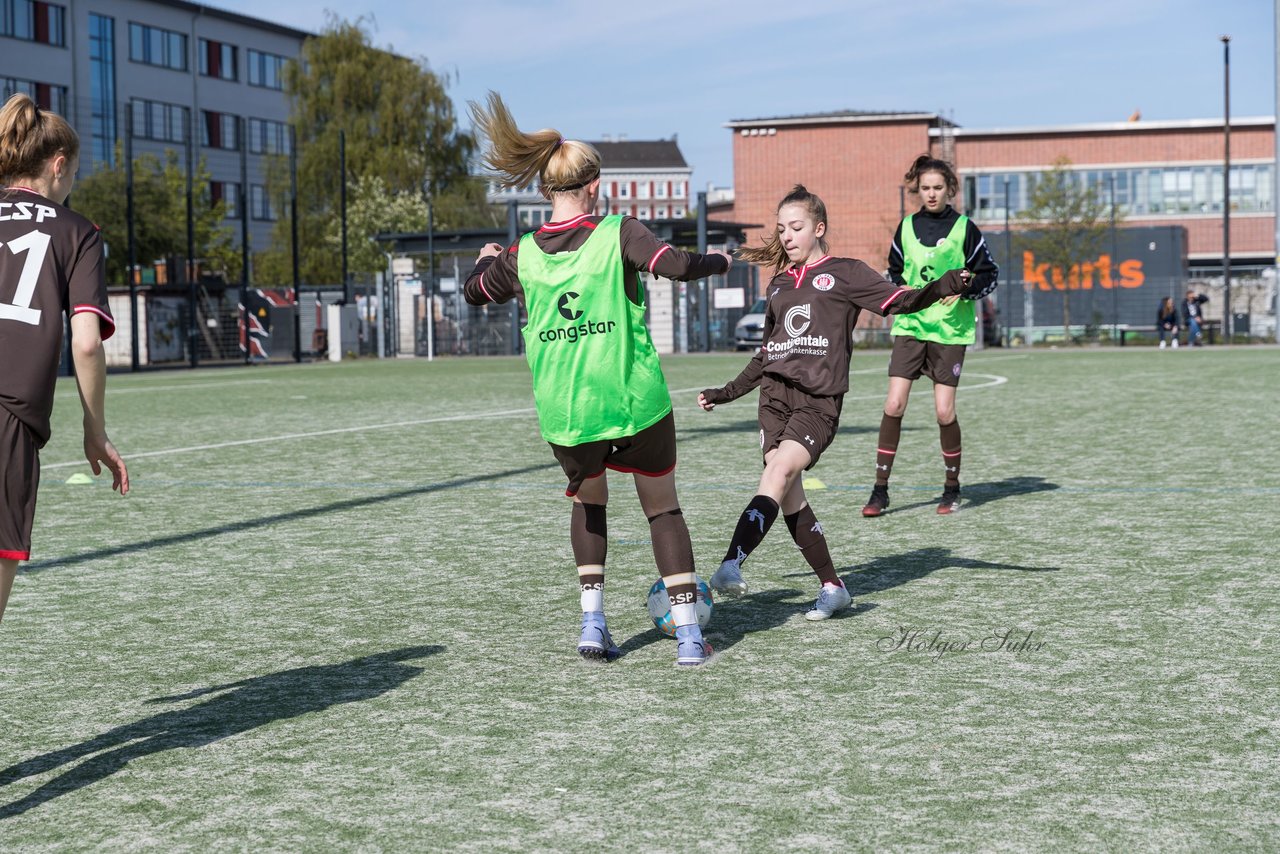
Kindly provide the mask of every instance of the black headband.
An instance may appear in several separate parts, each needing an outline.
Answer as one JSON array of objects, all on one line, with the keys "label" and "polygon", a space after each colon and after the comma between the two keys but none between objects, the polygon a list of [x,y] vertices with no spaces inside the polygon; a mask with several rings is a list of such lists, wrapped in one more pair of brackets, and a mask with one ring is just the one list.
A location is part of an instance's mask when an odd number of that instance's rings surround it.
[{"label": "black headband", "polygon": [[571,191],[583,188],[592,181],[599,177],[600,173],[598,168],[587,177],[572,185],[562,186],[546,186],[547,192],[564,192]]}]

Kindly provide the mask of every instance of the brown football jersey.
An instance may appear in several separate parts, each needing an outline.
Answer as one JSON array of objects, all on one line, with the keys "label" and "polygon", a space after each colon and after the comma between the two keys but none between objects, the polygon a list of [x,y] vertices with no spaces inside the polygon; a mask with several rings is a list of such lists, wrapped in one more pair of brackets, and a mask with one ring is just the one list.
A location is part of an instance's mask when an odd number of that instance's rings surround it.
[{"label": "brown football jersey", "polygon": [[849,363],[853,347],[852,332],[862,309],[883,315],[915,312],[962,288],[957,270],[924,288],[912,289],[895,285],[860,260],[825,256],[809,265],[782,271],[773,278],[765,290],[767,301],[762,347],[739,377],[707,398],[712,404],[736,399],[758,385],[762,373],[770,374],[813,396],[836,396],[848,391]]},{"label": "brown football jersey", "polygon": [[41,447],[48,441],[55,383],[62,352],[64,316],[89,311],[100,317],[103,339],[109,338],[115,329],[107,298],[103,245],[97,228],[81,215],[30,190],[12,187],[0,189],[0,366],[0,403],[33,431]]}]

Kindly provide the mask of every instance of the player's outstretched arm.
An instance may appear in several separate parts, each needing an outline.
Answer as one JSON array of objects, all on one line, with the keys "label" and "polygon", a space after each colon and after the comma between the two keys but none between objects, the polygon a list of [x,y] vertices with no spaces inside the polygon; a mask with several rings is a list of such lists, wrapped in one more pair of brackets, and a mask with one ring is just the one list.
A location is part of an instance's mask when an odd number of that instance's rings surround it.
[{"label": "player's outstretched arm", "polygon": [[920,289],[903,289],[886,307],[883,314],[904,314],[917,312],[939,301],[949,304],[955,301],[969,287],[970,273],[966,269],[949,270],[939,278]]},{"label": "player's outstretched arm", "polygon": [[98,315],[90,312],[81,312],[72,316],[71,321],[73,359],[83,412],[85,455],[95,475],[99,475],[104,466],[112,472],[113,488],[126,495],[129,489],[127,466],[108,437],[105,426],[105,390],[106,368]]},{"label": "player's outstretched arm", "polygon": [[706,411],[712,410],[717,404],[730,402],[743,396],[759,385],[763,375],[764,351],[761,347],[736,378],[723,387],[706,389],[698,394],[698,405]]}]

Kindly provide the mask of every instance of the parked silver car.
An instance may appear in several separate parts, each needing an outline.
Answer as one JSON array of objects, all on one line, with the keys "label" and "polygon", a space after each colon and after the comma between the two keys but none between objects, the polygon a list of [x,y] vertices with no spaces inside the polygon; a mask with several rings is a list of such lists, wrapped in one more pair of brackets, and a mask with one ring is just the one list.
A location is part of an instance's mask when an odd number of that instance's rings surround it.
[{"label": "parked silver car", "polygon": [[765,314],[766,298],[761,298],[756,300],[749,310],[736,324],[734,334],[734,341],[736,349],[741,350],[756,349],[763,345],[763,331],[765,320]]}]

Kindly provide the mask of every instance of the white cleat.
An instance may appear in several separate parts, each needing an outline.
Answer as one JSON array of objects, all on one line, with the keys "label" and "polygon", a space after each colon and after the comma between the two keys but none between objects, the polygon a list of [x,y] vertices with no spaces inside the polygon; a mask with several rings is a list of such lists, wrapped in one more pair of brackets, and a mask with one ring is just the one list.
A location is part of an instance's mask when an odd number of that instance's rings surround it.
[{"label": "white cleat", "polygon": [[844,586],[830,583],[825,583],[822,587],[813,609],[804,614],[808,621],[818,621],[827,619],[850,606],[852,599],[850,594]]},{"label": "white cleat", "polygon": [[709,583],[712,589],[716,592],[729,597],[739,597],[745,595],[748,590],[747,584],[743,578],[740,569],[739,560],[729,560],[722,563],[719,569],[712,575]]}]

